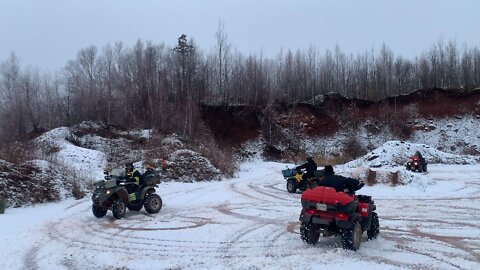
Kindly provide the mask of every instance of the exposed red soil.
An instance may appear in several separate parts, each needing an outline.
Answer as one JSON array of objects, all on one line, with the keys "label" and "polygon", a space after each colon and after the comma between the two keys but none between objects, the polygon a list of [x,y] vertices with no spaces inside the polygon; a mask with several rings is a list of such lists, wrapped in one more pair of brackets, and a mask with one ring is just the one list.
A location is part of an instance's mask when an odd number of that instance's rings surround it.
[{"label": "exposed red soil", "polygon": [[208,126],[212,131],[219,144],[226,146],[236,146],[242,143],[260,136],[266,117],[269,116],[268,122],[273,123],[281,128],[292,130],[298,134],[304,134],[308,136],[331,136],[341,129],[349,127],[357,127],[362,124],[373,134],[386,124],[401,139],[407,139],[414,130],[435,128],[429,126],[417,125],[418,119],[428,119],[454,117],[459,118],[466,115],[475,115],[480,118],[480,89],[468,92],[460,90],[447,90],[435,88],[418,90],[408,95],[386,98],[375,102],[365,100],[345,98],[337,94],[331,94],[325,95],[322,102],[315,104],[305,103],[276,105],[272,108],[265,109],[248,106],[202,106],[202,116]]},{"label": "exposed red soil", "polygon": [[324,107],[305,103],[300,103],[285,107],[278,107],[274,110],[278,117],[276,122],[282,127],[297,130],[311,136],[327,136],[335,134],[339,129],[338,121],[331,112],[334,111]]},{"label": "exposed red soil", "polygon": [[235,146],[249,140],[257,138],[260,134],[261,126],[257,115],[257,111],[255,108],[247,106],[203,106],[202,111],[202,115],[203,119],[212,132],[217,142],[222,146],[229,145]]}]

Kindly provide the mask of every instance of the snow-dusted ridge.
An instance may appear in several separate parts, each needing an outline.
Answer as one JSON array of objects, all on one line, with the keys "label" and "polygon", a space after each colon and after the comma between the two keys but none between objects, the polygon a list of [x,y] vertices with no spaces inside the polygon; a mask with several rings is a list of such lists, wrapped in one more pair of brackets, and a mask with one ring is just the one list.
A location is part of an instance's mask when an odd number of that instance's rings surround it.
[{"label": "snow-dusted ridge", "polygon": [[479,157],[464,155],[457,155],[444,152],[425,144],[420,144],[401,141],[389,141],[366,155],[350,162],[346,163],[345,166],[350,168],[359,167],[385,168],[405,165],[409,157],[414,155],[416,151],[420,152],[426,160],[428,164],[475,164],[479,163],[480,159]]}]

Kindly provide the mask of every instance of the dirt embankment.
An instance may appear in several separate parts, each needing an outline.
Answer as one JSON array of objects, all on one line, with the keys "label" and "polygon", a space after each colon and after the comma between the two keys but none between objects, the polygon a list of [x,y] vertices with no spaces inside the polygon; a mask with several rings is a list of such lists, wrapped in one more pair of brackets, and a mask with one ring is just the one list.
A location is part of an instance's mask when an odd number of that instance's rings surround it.
[{"label": "dirt embankment", "polygon": [[383,127],[387,127],[399,139],[408,140],[415,129],[419,129],[418,123],[422,120],[452,118],[460,118],[466,115],[480,116],[480,89],[469,91],[436,89],[418,90],[408,95],[387,98],[379,101],[371,101],[346,98],[336,94],[330,94],[319,97],[312,103],[280,104],[267,108],[257,108],[249,106],[203,106],[202,115],[205,122],[212,132],[217,142],[221,145],[234,147],[263,135],[268,141],[277,143],[282,140],[288,139],[286,133],[306,137],[326,137],[334,135],[339,130],[364,126],[372,135]]}]

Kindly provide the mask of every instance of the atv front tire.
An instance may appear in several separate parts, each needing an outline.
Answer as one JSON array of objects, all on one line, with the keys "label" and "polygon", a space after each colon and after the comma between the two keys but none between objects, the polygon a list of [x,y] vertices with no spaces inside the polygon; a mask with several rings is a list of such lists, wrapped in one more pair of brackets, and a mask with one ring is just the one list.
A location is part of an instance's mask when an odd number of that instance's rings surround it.
[{"label": "atv front tire", "polygon": [[361,242],[362,233],[363,233],[360,223],[359,224],[356,220],[353,224],[352,228],[346,229],[342,229],[341,232],[341,237],[342,247],[347,250],[351,250],[355,251],[359,249]]},{"label": "atv front tire", "polygon": [[373,212],[372,214],[372,218],[371,225],[368,231],[367,232],[368,240],[375,239],[379,233],[379,227],[380,229],[379,223],[379,219],[377,213]]},{"label": "atv front tire", "polygon": [[120,198],[113,203],[112,207],[112,211],[113,215],[116,219],[120,219],[124,217],[126,212],[126,206],[124,201]]},{"label": "atv front tire", "polygon": [[98,218],[104,217],[106,214],[108,210],[108,209],[103,208],[96,204],[92,204],[92,211],[94,216]]},{"label": "atv front tire", "polygon": [[294,179],[291,179],[287,180],[286,188],[289,193],[295,193],[297,189],[297,184]]},{"label": "atv front tire", "polygon": [[319,239],[320,234],[317,230],[317,226],[311,223],[302,222],[300,229],[301,239],[308,244],[313,245],[317,243]]},{"label": "atv front tire", "polygon": [[156,194],[149,194],[144,203],[145,210],[149,213],[152,214],[158,213],[161,209],[163,204],[162,200],[160,196]]}]

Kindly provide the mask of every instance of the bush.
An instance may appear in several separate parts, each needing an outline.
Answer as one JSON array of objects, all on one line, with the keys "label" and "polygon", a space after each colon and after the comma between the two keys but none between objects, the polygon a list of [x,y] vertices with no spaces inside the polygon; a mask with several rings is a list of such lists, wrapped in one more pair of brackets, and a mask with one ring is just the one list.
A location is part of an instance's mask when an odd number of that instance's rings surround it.
[{"label": "bush", "polygon": [[356,137],[352,136],[345,142],[344,146],[343,155],[347,161],[353,160],[367,153],[366,149],[361,145]]},{"label": "bush", "polygon": [[347,162],[351,160],[344,155],[334,154],[332,155],[318,155],[316,159],[314,158],[319,166],[322,166],[322,164],[327,165],[333,165],[342,164]]},{"label": "bush", "polygon": [[464,146],[463,149],[462,154],[467,155],[471,155],[475,156],[480,155],[480,152],[475,145],[471,145],[467,146]]},{"label": "bush", "polygon": [[72,194],[75,199],[81,199],[85,197],[85,193],[81,188],[81,187],[78,183],[78,182],[74,180],[72,186]]},{"label": "bush", "polygon": [[415,112],[411,110],[401,110],[403,111],[394,112],[390,114],[387,120],[389,124],[389,128],[393,135],[397,136],[401,140],[409,140],[413,134],[414,128],[408,123],[412,123],[414,118]]},{"label": "bush", "polygon": [[33,147],[28,147],[26,143],[18,142],[13,142],[15,143],[8,144],[4,144],[0,145],[0,159],[1,159],[5,160],[14,164],[17,164],[33,159],[34,155],[35,155],[34,151],[33,151],[29,149],[33,149]]},{"label": "bush", "polygon": [[367,177],[366,184],[370,186],[375,185],[377,182],[377,175],[376,171],[372,171],[371,169],[368,169],[367,173]]},{"label": "bush", "polygon": [[399,173],[398,171],[396,172],[390,172],[389,177],[389,181],[393,187],[394,186],[395,186],[399,184],[400,183],[399,178]]},{"label": "bush", "polygon": [[34,164],[28,162],[16,164],[3,161],[0,161],[0,189],[8,201],[8,205],[16,207],[26,204],[31,204],[57,201],[59,198],[59,192],[52,180],[52,175],[47,174]]},{"label": "bush", "polygon": [[221,149],[215,141],[212,139],[196,145],[196,147],[193,147],[193,150],[198,152],[208,159],[211,163],[225,175],[231,178],[237,169],[237,164],[234,158],[234,154],[231,148],[225,148]]}]

